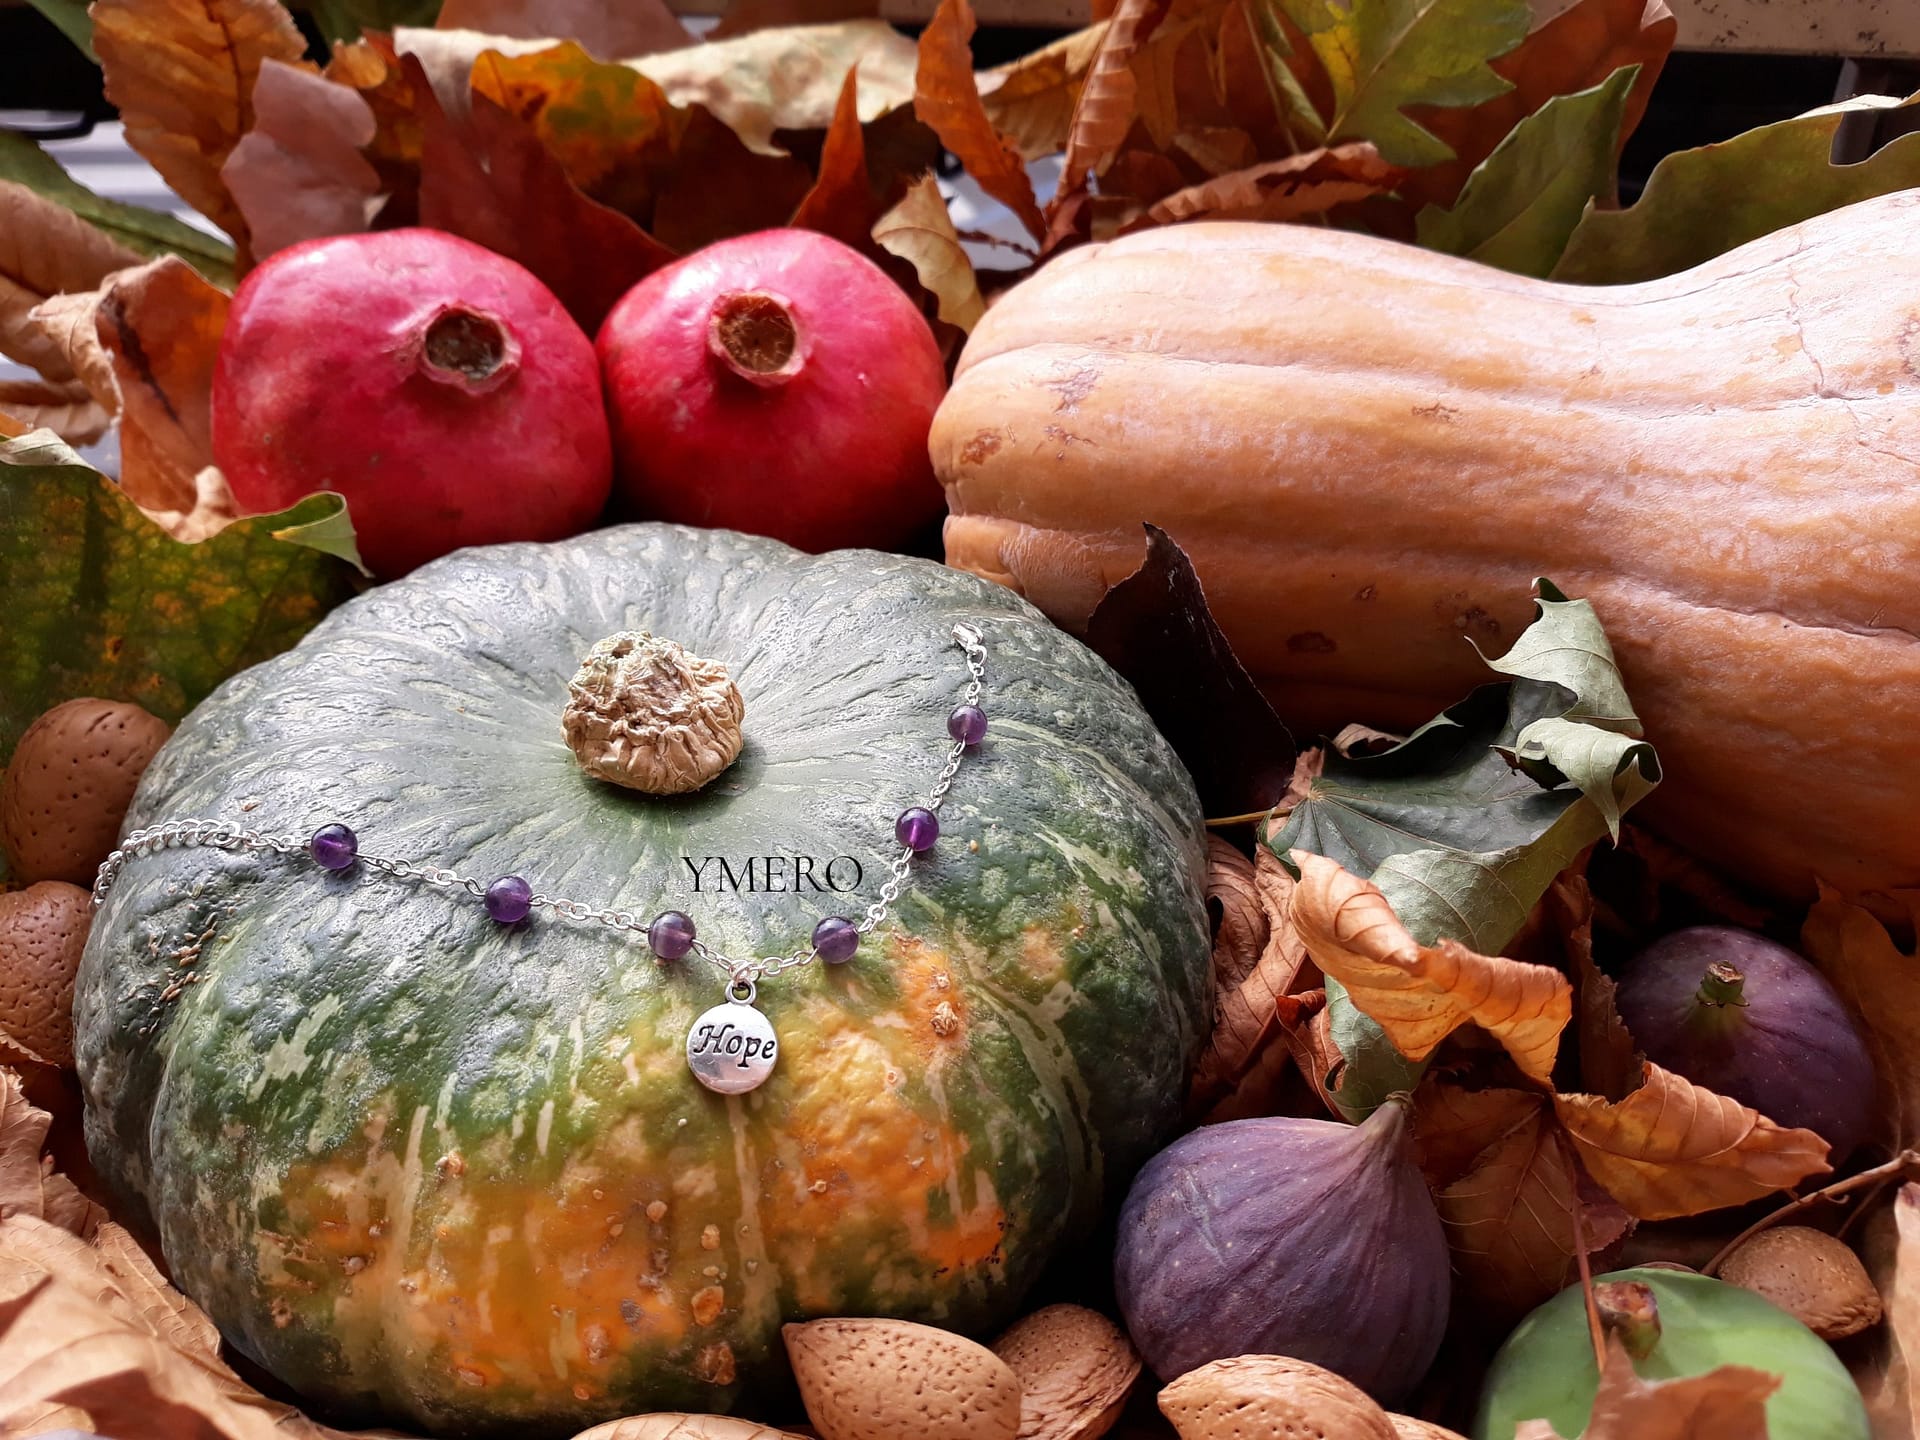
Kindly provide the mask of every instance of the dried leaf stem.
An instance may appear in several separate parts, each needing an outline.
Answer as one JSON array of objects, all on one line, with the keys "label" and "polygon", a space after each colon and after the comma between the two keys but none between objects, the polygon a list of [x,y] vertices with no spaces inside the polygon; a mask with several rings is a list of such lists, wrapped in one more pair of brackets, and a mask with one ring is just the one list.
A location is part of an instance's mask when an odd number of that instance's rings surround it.
[{"label": "dried leaf stem", "polygon": [[[1604,1372],[1606,1361],[1605,1340],[1596,1302],[1582,1206],[1576,1185],[1570,1214],[1575,1244],[1575,1254],[1590,1337],[1598,1369]],[[1577,1157],[1571,1153],[1564,1137],[1556,1133],[1554,1143],[1561,1147],[1564,1160],[1573,1174],[1579,1174]]]},{"label": "dried leaf stem", "polygon": [[1730,1255],[1749,1239],[1804,1209],[1825,1200],[1834,1200],[1849,1192],[1907,1174],[1920,1165],[1920,1151],[1908,1149],[1880,1165],[1835,1182],[1797,1198],[1747,1227],[1719,1250],[1702,1269],[1703,1274],[1713,1278]]}]

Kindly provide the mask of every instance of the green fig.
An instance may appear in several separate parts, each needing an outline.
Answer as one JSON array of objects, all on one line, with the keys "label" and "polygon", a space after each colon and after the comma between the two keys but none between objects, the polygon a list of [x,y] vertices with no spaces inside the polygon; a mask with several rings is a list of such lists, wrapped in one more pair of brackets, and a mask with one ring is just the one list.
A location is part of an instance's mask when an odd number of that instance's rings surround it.
[{"label": "green fig", "polygon": [[[1699,1375],[1730,1363],[1778,1374],[1783,1382],[1766,1404],[1768,1440],[1869,1440],[1870,1430],[1861,1396],[1832,1349],[1793,1317],[1752,1292],[1698,1274],[1643,1267],[1598,1277],[1595,1287],[1620,1286],[1613,1312],[1637,1374],[1650,1381]],[[1546,1418],[1562,1436],[1577,1436],[1585,1429],[1596,1395],[1598,1374],[1581,1291],[1577,1286],[1560,1292],[1526,1317],[1504,1343],[1488,1371],[1473,1432],[1474,1440],[1511,1440],[1519,1423]]]}]

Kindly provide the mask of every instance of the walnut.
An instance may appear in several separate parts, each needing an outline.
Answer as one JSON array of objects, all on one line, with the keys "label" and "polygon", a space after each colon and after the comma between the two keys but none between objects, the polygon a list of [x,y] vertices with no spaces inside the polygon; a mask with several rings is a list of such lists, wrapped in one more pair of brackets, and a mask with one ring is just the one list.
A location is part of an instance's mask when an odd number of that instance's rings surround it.
[{"label": "walnut", "polygon": [[695,656],[673,641],[644,632],[621,632],[599,641],[586,656],[572,682],[562,724],[567,743],[587,774],[650,794],[679,794],[699,789],[735,761],[742,747],[743,701],[723,663]]}]

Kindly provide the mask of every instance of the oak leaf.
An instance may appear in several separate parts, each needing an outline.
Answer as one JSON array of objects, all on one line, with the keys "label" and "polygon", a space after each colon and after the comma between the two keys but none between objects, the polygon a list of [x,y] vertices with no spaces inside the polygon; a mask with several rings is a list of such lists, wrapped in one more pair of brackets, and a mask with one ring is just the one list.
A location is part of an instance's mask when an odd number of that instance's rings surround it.
[{"label": "oak leaf", "polygon": [[177,540],[198,541],[218,532],[239,513],[211,458],[211,386],[231,299],[177,257],[168,256],[119,273],[102,290],[96,312],[97,339],[110,360],[121,404],[121,491]]},{"label": "oak leaf", "polygon": [[140,256],[61,205],[16,182],[0,181],[0,355],[30,366],[55,383],[74,379],[76,373],[63,349],[30,316],[35,307],[56,294],[92,290],[110,273],[140,263]]},{"label": "oak leaf", "polygon": [[1130,229],[1141,229],[1195,219],[1246,219],[1279,222],[1325,212],[1338,206],[1389,191],[1402,171],[1386,163],[1371,144],[1354,143],[1328,148],[1324,147],[1220,176],[1171,194],[1154,204]]},{"label": "oak leaf", "polygon": [[92,8],[95,47],[101,61],[106,96],[120,111],[128,144],[145,158],[178,194],[234,239],[241,269],[247,265],[248,229],[245,217],[222,181],[221,171],[233,149],[254,123],[253,92],[262,64],[269,59],[302,64],[306,45],[287,10],[275,0],[96,0]]},{"label": "oak leaf", "polygon": [[[1823,883],[1801,931],[1802,950],[1834,986],[1860,1026],[1873,1060],[1880,1093],[1876,1114],[1884,1132],[1879,1136],[1895,1150],[1920,1144],[1920,952],[1904,950],[1875,916]],[[1914,921],[1920,921],[1920,890],[1892,897]]]},{"label": "oak leaf", "polygon": [[1618,1103],[1588,1095],[1554,1096],[1555,1111],[1592,1178],[1631,1214],[1645,1220],[1674,1218],[1754,1200],[1829,1170],[1826,1142],[1810,1130],[1784,1128],[1742,1105],[1649,1062],[1641,1085]]},{"label": "oak leaf", "polygon": [[1495,1037],[1529,1078],[1549,1084],[1560,1035],[1571,1015],[1571,991],[1565,977],[1548,968],[1480,954],[1448,939],[1429,947],[1417,944],[1376,885],[1353,875],[1326,857],[1295,849],[1291,857],[1301,877],[1292,908],[1294,923],[1309,954],[1328,977],[1344,986],[1355,1008],[1377,1021],[1400,1054],[1418,1063],[1459,1026],[1471,1021]]},{"label": "oak leaf", "polygon": [[247,221],[255,260],[302,241],[334,234],[358,233],[368,229],[382,194],[379,176],[362,152],[374,139],[378,128],[369,102],[354,87],[324,78],[305,67],[270,59],[263,62],[253,90],[254,124],[238,141],[221,169],[221,179]]},{"label": "oak leaf", "polygon": [[[1726,1365],[1699,1375],[1651,1382],[1640,1379],[1620,1339],[1611,1336],[1590,1417],[1579,1440],[1702,1440],[1702,1436],[1759,1440],[1767,1434],[1765,1402],[1782,1384],[1780,1376],[1742,1366]],[[1561,1440],[1554,1426],[1546,1420],[1530,1420],[1520,1425],[1514,1440]]]},{"label": "oak leaf", "polygon": [[816,179],[788,222],[793,227],[811,229],[831,236],[856,249],[866,249],[871,243],[875,218],[872,193],[868,178],[864,140],[858,114],[858,69],[848,69],[833,118],[824,140]]},{"label": "oak leaf", "polygon": [[560,35],[572,39],[596,57],[607,60],[639,57],[677,49],[698,43],[663,0],[521,0],[444,0],[435,23],[438,28],[476,31],[492,35],[535,39]]},{"label": "oak leaf", "polygon": [[1398,189],[1415,204],[1452,205],[1469,176],[1520,123],[1554,98],[1594,87],[1623,66],[1640,66],[1625,103],[1615,152],[1636,129],[1677,34],[1677,22],[1664,0],[1581,0],[1531,32],[1518,47],[1491,62],[1490,69],[1513,87],[1470,108],[1414,108],[1411,116],[1451,148],[1455,158],[1412,171]]},{"label": "oak leaf", "polygon": [[969,332],[986,311],[975,270],[960,241],[935,178],[929,173],[914,183],[899,202],[878,219],[872,232],[873,241],[883,249],[911,263],[922,287],[936,298],[940,320]]},{"label": "oak leaf", "polygon": [[1036,239],[1048,232],[1020,154],[994,127],[984,110],[973,69],[970,41],[977,24],[969,0],[943,0],[919,40],[914,106],[919,118],[930,127],[986,193],[1008,208]]}]

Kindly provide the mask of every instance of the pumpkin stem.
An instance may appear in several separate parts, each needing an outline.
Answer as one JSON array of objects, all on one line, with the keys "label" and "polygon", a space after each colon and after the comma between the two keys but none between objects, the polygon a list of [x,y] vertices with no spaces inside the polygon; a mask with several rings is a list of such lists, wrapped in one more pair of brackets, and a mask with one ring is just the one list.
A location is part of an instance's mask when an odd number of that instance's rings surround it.
[{"label": "pumpkin stem", "polygon": [[743,746],[744,701],[722,662],[696,656],[674,641],[642,632],[619,632],[594,644],[569,685],[570,696],[562,718],[563,733],[580,766],[592,777],[651,794],[678,794],[698,790],[733,763]]}]

